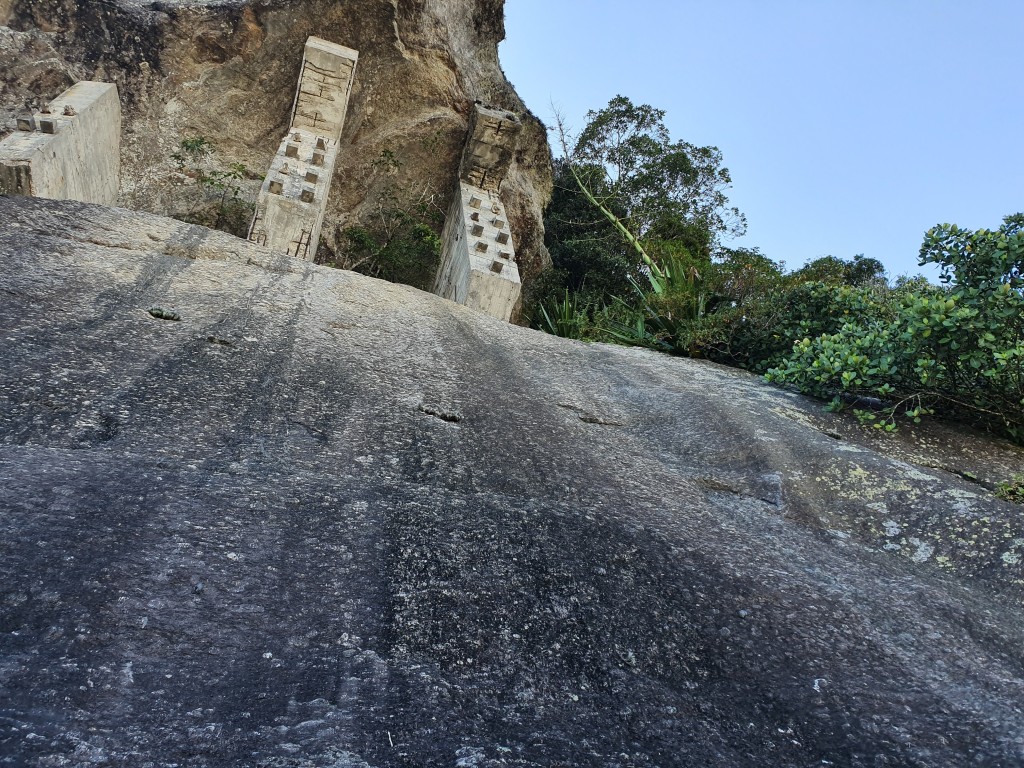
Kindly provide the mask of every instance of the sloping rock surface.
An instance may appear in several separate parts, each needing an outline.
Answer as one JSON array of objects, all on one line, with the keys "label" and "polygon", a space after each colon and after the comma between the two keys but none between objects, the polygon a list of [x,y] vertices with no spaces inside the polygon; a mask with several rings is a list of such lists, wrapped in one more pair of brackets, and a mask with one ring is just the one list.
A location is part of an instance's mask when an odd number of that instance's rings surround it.
[{"label": "sloping rock surface", "polygon": [[[1011,766],[1024,761],[1024,629],[1020,620],[1022,513],[956,474],[910,462],[841,436],[815,405],[736,371],[640,351],[574,343],[506,325],[415,290],[289,260],[231,237],[154,216],[75,204],[0,198],[0,695],[0,765],[239,766]],[[1017,462],[1015,449],[991,445],[992,462]]]}]

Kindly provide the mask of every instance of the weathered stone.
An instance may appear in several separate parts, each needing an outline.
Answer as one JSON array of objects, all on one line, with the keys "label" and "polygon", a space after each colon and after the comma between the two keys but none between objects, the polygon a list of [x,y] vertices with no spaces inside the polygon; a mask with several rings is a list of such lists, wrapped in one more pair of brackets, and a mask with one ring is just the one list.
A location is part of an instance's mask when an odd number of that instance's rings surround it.
[{"label": "weathered stone", "polygon": [[[1021,450],[955,430],[908,432],[887,443],[811,402],[733,370],[638,350],[577,343],[518,328],[418,291],[302,262],[226,235],[157,217],[72,203],[0,198],[0,696],[0,756],[15,765],[344,766],[470,765],[491,766],[1011,766],[1024,761],[1021,507],[999,502],[975,481],[1022,465]],[[172,308],[182,320],[162,323],[146,313],[150,307]]]}]

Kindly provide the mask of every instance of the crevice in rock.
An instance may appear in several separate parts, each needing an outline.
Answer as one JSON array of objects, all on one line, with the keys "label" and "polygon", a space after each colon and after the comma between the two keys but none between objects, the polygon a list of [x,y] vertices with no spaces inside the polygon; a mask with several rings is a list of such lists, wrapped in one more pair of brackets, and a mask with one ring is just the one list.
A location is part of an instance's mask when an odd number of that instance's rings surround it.
[{"label": "crevice in rock", "polygon": [[573,411],[577,414],[580,421],[589,424],[593,424],[605,426],[625,426],[625,422],[597,415],[588,411],[581,407],[566,403],[557,403],[558,407]]},{"label": "crevice in rock", "polygon": [[463,418],[461,414],[456,411],[449,411],[436,406],[425,404],[420,404],[417,409],[423,413],[448,423],[457,423],[461,422]]}]

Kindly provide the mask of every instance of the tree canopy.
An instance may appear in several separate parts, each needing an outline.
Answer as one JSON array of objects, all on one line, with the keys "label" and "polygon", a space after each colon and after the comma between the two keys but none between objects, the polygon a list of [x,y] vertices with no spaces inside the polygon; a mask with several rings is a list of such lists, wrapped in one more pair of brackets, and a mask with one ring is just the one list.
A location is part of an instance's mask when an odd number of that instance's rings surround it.
[{"label": "tree canopy", "polygon": [[695,255],[710,255],[722,237],[741,236],[746,230],[745,218],[736,207],[730,205],[725,193],[732,181],[718,147],[700,147],[684,141],[673,141],[664,122],[665,111],[646,105],[634,105],[627,97],[615,96],[604,109],[588,112],[588,123],[576,140],[568,160],[582,166],[601,169],[603,177],[599,185],[593,173],[587,177],[596,186],[592,191],[621,208],[625,225],[640,239],[685,240]]}]

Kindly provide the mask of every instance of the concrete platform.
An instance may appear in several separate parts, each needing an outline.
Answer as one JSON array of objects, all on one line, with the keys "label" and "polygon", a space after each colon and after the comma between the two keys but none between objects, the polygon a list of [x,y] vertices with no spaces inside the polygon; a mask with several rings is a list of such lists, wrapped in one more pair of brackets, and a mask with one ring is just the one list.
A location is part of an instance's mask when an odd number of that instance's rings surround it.
[{"label": "concrete platform", "polygon": [[110,205],[116,200],[119,184],[121,115],[117,87],[110,83],[82,81],[65,91],[40,112],[18,119],[18,130],[0,142],[0,194],[75,200]]},{"label": "concrete platform", "polygon": [[358,51],[315,37],[309,37],[305,45],[302,68],[293,106],[291,124],[288,135],[283,139],[259,193],[256,210],[249,232],[249,240],[312,262],[316,255],[336,158],[342,133],[358,55]]}]

